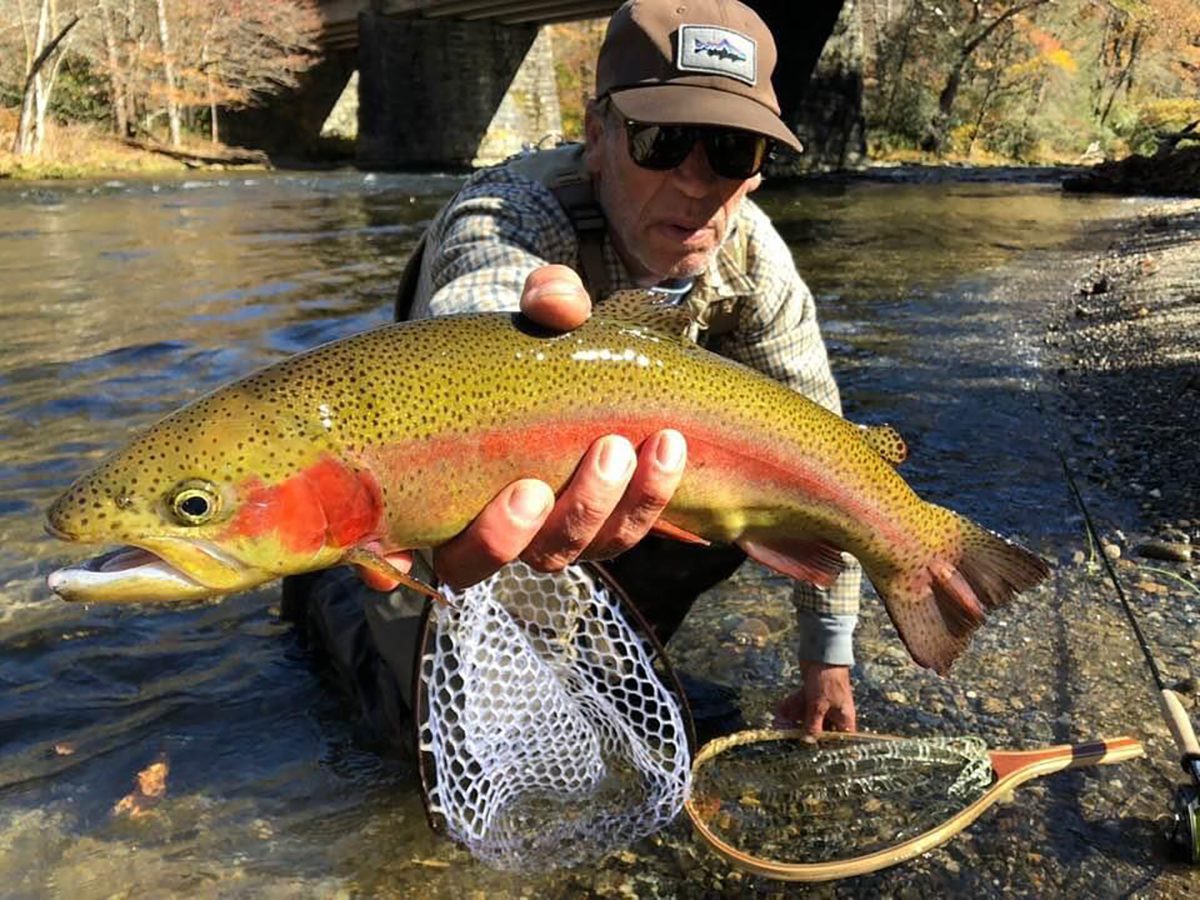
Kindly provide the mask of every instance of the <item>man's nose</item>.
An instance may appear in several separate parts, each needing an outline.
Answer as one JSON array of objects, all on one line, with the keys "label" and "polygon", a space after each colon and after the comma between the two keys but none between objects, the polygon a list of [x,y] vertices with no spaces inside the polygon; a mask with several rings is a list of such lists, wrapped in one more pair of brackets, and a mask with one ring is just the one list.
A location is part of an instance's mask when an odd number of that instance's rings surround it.
[{"label": "man's nose", "polygon": [[683,193],[696,198],[704,197],[718,183],[719,177],[711,167],[702,141],[696,141],[688,155],[672,172]]}]

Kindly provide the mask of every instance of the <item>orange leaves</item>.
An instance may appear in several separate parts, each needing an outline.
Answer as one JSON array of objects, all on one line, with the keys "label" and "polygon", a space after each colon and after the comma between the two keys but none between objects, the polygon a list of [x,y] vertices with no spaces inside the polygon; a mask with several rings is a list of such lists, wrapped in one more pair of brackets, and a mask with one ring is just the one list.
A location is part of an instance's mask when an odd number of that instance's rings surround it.
[{"label": "orange leaves", "polygon": [[166,794],[169,765],[166,758],[162,757],[139,772],[136,777],[136,788],[121,799],[113,808],[114,815],[137,819],[149,815],[154,807]]}]

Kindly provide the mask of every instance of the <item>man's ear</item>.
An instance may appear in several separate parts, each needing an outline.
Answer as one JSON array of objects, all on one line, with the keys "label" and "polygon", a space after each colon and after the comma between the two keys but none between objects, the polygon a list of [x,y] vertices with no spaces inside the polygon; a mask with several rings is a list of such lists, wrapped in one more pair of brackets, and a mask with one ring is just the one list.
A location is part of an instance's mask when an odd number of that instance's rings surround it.
[{"label": "man's ear", "polygon": [[599,100],[593,99],[588,102],[585,110],[584,123],[585,147],[585,162],[589,171],[595,172],[599,167],[599,157],[601,144],[604,139],[605,123],[605,105]]}]

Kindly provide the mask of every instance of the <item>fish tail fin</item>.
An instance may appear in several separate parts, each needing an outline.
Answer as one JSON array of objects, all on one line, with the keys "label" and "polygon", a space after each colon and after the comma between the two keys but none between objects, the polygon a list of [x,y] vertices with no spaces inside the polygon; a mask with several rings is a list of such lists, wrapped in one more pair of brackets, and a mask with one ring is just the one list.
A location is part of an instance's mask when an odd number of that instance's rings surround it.
[{"label": "fish tail fin", "polygon": [[973,632],[983,624],[989,612],[1005,605],[1018,593],[1033,588],[1051,574],[1044,560],[1024,547],[995,534],[950,511],[934,506],[933,510],[946,527],[938,530],[947,536],[940,547],[920,565],[902,569],[882,585],[876,584],[892,621],[914,660],[943,675],[965,648]]}]

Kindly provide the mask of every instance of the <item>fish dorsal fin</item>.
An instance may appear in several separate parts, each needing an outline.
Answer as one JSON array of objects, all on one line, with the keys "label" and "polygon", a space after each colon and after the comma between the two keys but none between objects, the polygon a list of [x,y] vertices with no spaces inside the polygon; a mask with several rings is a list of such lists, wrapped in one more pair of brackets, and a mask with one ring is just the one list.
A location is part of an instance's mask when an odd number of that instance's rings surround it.
[{"label": "fish dorsal fin", "polygon": [[893,466],[897,466],[903,463],[908,457],[908,448],[903,438],[891,425],[884,425],[860,426],[864,440],[878,455]]},{"label": "fish dorsal fin", "polygon": [[613,292],[600,301],[595,310],[596,314],[606,319],[638,326],[647,330],[675,338],[682,338],[686,336],[692,323],[691,312],[686,302],[678,302],[668,295],[645,289],[633,289]]}]

